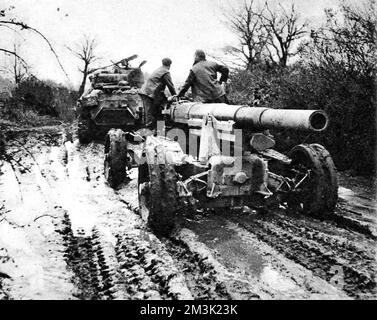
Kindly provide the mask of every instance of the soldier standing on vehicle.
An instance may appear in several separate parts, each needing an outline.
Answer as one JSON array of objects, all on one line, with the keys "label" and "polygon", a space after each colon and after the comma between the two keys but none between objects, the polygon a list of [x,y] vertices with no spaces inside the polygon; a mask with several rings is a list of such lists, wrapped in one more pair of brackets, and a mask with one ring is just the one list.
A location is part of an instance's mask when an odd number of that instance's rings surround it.
[{"label": "soldier standing on vehicle", "polygon": [[166,96],[164,92],[167,86],[172,96],[176,95],[176,91],[170,75],[170,67],[173,61],[169,58],[163,58],[162,61],[162,66],[155,70],[147,80],[141,89],[140,95],[142,97],[145,110],[146,118],[146,127],[155,128],[156,126],[157,120],[160,114],[160,108],[167,100]]},{"label": "soldier standing on vehicle", "polygon": [[[207,61],[206,56],[203,50],[196,50],[195,55],[195,60],[188,77],[185,83],[178,93],[177,97],[182,97],[191,86],[191,88],[194,101],[206,103],[228,103],[228,99],[227,99],[224,86],[229,76],[229,68],[225,66],[212,61]],[[217,79],[217,75],[218,71],[221,75],[219,82]]]}]

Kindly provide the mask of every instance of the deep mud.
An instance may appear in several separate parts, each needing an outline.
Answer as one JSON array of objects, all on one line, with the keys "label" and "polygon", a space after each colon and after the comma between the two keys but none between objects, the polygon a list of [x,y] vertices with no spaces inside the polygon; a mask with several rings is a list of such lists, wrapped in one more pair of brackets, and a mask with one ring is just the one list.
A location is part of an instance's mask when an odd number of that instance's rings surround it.
[{"label": "deep mud", "polygon": [[0,177],[0,299],[248,299],[376,299],[376,201],[374,184],[345,174],[340,175],[339,200],[335,215],[319,218],[290,214],[281,209],[265,214],[258,214],[251,210],[227,211],[212,211],[189,213],[179,217],[176,232],[169,238],[158,238],[147,229],[138,214],[137,191],[137,171],[131,169],[129,181],[117,190],[113,190],[106,184],[103,174],[103,145],[97,142],[81,147],[68,127],[58,126],[29,131],[20,130],[6,133],[6,155],[1,159]]}]

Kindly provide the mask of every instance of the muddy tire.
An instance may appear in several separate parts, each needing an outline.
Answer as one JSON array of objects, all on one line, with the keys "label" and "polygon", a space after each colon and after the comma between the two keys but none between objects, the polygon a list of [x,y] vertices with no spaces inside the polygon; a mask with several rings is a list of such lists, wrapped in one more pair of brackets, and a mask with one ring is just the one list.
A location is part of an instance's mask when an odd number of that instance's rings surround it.
[{"label": "muddy tire", "polygon": [[86,144],[90,142],[94,139],[95,129],[95,125],[93,121],[88,117],[81,115],[79,115],[78,120],[78,127],[77,131],[79,142],[83,144]]},{"label": "muddy tire", "polygon": [[292,160],[291,166],[302,171],[310,170],[310,176],[303,182],[298,190],[289,194],[287,201],[289,209],[305,213],[311,215],[321,215],[325,209],[326,211],[326,196],[324,191],[326,188],[326,176],[323,168],[321,154],[316,151],[317,150],[310,145],[305,144],[301,144],[294,147],[291,151],[289,155]]},{"label": "muddy tire", "polygon": [[147,224],[157,235],[168,236],[173,230],[175,226],[175,219],[176,213],[179,207],[178,194],[177,188],[178,176],[172,165],[145,164],[138,167],[139,168],[138,185],[139,211],[142,218]]},{"label": "muddy tire", "polygon": [[148,222],[148,218],[150,209],[150,181],[149,177],[148,166],[147,164],[143,164],[138,166],[138,195],[139,213],[143,221],[146,223]]},{"label": "muddy tire", "polygon": [[109,185],[113,188],[117,187],[124,182],[127,176],[127,163],[128,159],[127,154],[127,144],[126,133],[119,129],[113,129],[108,132],[105,141],[105,152],[104,171],[105,177]]},{"label": "muddy tire", "polygon": [[330,154],[322,145],[318,144],[311,144],[310,146],[315,150],[320,159],[324,173],[325,177],[324,176],[325,181],[323,191],[323,195],[325,202],[325,209],[329,212],[333,212],[337,203],[338,197],[338,184],[337,171],[334,163],[332,158]]}]

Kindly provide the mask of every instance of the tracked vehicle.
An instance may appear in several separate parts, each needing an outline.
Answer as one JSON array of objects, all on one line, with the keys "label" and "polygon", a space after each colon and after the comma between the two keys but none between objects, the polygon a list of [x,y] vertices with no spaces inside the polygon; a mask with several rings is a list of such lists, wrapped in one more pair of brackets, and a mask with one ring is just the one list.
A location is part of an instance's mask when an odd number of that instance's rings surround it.
[{"label": "tracked vehicle", "polygon": [[106,68],[98,69],[90,75],[91,84],[91,88],[81,96],[78,102],[78,138],[81,143],[87,143],[96,138],[103,138],[111,128],[120,128],[126,131],[135,130],[143,125],[144,121],[144,115],[142,107],[141,99],[138,92],[144,82],[143,74],[140,67],[146,62],[144,61],[136,68],[131,68],[129,62],[137,58],[137,54],[113,64]]},{"label": "tracked vehicle", "polygon": [[[164,110],[165,122],[159,124],[158,135],[139,132],[136,141],[127,141],[126,133],[119,130],[113,131],[108,143],[114,146],[114,154],[123,154],[123,158],[127,160],[127,145],[141,143],[139,153],[133,148],[133,160],[138,166],[138,185],[139,207],[141,216],[156,233],[167,235],[173,230],[176,216],[188,208],[232,208],[246,206],[260,210],[267,210],[273,207],[281,206],[311,215],[320,215],[334,210],[337,200],[338,187],[336,169],[329,153],[324,147],[318,144],[299,144],[286,155],[274,150],[275,142],[268,129],[292,129],[321,132],[328,127],[328,116],[321,110],[286,110],[222,104],[207,104],[179,101]],[[122,162],[112,164],[113,175],[124,178],[126,164]]]}]

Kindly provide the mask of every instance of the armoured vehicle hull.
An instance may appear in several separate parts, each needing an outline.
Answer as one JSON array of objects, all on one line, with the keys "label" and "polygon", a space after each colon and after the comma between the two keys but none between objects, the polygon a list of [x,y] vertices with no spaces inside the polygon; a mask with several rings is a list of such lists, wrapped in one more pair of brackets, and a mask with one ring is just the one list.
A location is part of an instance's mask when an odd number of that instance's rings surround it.
[{"label": "armoured vehicle hull", "polygon": [[[126,131],[135,130],[143,124],[145,117],[143,111],[142,100],[138,93],[138,89],[142,86],[144,79],[143,74],[140,68],[131,68],[127,65],[129,60],[126,59],[121,61],[125,66],[122,68],[116,65],[112,71],[102,70],[90,76],[91,84],[91,88],[79,99],[78,104],[79,117],[78,118],[78,137],[81,143],[87,143],[96,138],[104,138],[107,132],[112,128],[120,128]],[[135,58],[136,56],[130,57]]]}]

